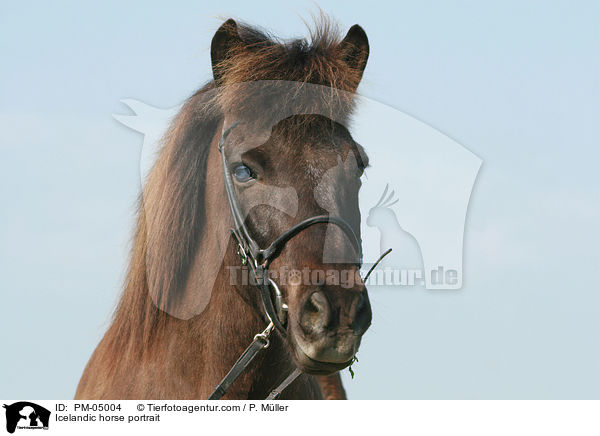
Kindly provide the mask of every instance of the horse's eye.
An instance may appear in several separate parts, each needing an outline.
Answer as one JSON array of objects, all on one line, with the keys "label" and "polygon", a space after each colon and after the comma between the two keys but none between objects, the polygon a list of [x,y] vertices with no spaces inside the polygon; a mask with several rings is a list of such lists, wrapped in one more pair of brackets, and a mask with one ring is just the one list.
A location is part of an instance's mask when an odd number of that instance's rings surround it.
[{"label": "horse's eye", "polygon": [[238,182],[247,182],[255,178],[255,177],[251,169],[245,165],[241,164],[234,168],[233,173],[233,174],[235,178]]}]

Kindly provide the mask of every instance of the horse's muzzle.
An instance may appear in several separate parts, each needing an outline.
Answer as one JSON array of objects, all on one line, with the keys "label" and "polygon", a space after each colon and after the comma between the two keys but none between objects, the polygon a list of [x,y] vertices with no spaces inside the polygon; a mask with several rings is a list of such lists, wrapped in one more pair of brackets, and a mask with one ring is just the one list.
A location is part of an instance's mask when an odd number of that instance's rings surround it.
[{"label": "horse's muzzle", "polygon": [[316,374],[333,373],[348,366],[358,350],[362,336],[370,325],[372,317],[371,309],[366,289],[362,283],[353,289],[346,289],[339,287],[324,287],[308,293],[298,310],[296,325],[292,326],[292,342],[294,346],[295,359],[304,371]]}]

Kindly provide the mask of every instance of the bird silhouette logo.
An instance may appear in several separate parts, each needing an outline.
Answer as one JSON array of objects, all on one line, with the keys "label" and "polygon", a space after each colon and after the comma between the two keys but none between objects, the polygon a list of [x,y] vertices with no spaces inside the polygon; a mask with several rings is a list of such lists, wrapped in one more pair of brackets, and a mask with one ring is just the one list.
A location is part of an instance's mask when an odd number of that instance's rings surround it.
[{"label": "bird silhouette logo", "polygon": [[395,191],[389,192],[389,185],[386,185],[385,189],[378,202],[374,207],[369,210],[368,216],[366,222],[368,226],[377,228],[380,235],[380,251],[383,252],[389,248],[393,248],[393,253],[384,261],[393,264],[403,269],[423,269],[423,263],[421,251],[419,244],[415,237],[407,231],[403,229],[393,208],[393,206],[399,203],[399,199],[395,197]]}]

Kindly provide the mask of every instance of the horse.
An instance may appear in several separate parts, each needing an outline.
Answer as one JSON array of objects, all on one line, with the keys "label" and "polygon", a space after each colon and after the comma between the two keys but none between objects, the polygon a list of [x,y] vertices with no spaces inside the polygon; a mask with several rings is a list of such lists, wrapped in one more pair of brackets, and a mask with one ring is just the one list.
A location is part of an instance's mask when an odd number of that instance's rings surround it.
[{"label": "horse", "polygon": [[[373,320],[367,290],[360,276],[361,259],[348,234],[354,234],[360,244],[360,211],[357,203],[361,176],[369,161],[364,149],[352,139],[347,126],[356,102],[354,97],[369,56],[367,33],[356,24],[342,37],[326,18],[318,22],[309,39],[281,40],[231,18],[223,23],[212,39],[210,53],[213,78],[187,100],[166,134],[159,154],[142,190],[130,262],[122,293],[110,325],[84,369],[75,394],[75,399],[206,399],[256,335],[270,322],[270,336],[261,351],[224,393],[223,399],[262,399],[294,369],[299,374],[281,394],[280,399],[346,399],[339,372],[353,363],[362,337]],[[277,306],[286,316],[275,321],[282,328],[273,329],[273,318],[254,281],[232,280],[231,271],[244,266],[243,245],[235,227],[231,196],[237,198],[244,213],[241,225],[262,248],[309,216],[327,216],[297,230],[273,256],[269,273],[283,303]],[[293,108],[278,115],[271,113],[289,103],[311,85],[316,87],[315,94],[303,100],[304,109]],[[348,283],[310,279],[314,272],[332,272],[353,279]],[[342,257],[341,261],[324,264],[326,249]],[[309,280],[284,280],[291,272],[305,272]],[[251,85],[266,83],[258,92]],[[226,141],[224,131],[234,130]],[[291,208],[272,206],[290,203]],[[293,92],[282,84],[293,84]]]}]

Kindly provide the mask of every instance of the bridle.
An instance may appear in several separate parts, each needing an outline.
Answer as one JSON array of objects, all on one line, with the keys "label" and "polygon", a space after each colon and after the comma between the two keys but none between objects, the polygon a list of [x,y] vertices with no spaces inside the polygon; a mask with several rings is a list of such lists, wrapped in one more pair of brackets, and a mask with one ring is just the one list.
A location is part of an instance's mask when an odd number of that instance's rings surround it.
[{"label": "bridle", "polygon": [[[224,130],[218,143],[218,147],[221,154],[225,189],[234,224],[231,233],[237,245],[237,252],[243,265],[248,267],[260,292],[261,297],[268,324],[266,328],[255,336],[253,341],[250,345],[242,354],[228,373],[215,389],[209,399],[218,399],[222,397],[233,383],[249,365],[258,353],[269,346],[269,338],[274,328],[278,330],[282,337],[286,339],[287,307],[284,301],[283,296],[277,285],[268,275],[269,266],[281,253],[285,246],[292,238],[313,225],[323,223],[337,225],[348,237],[360,259],[362,254],[360,241],[348,223],[340,217],[327,215],[321,215],[310,217],[287,229],[266,248],[262,249],[251,235],[244,218],[237,198],[224,148],[225,142],[229,134],[240,122],[236,121],[231,126]],[[271,392],[267,399],[274,399],[302,373],[299,369],[295,369],[280,385]]]}]

